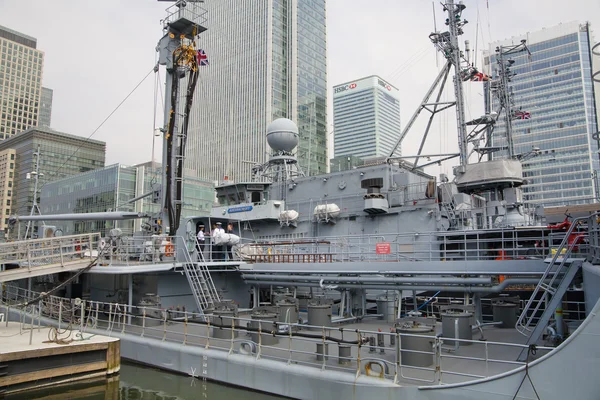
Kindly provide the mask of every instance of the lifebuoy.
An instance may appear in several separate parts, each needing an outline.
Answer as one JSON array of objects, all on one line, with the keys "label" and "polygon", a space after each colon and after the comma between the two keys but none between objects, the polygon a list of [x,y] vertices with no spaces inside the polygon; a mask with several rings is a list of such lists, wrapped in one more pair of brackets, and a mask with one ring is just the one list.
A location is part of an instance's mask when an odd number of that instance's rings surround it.
[{"label": "lifebuoy", "polygon": [[173,244],[169,243],[170,244],[166,244],[165,249],[165,256],[169,257],[173,256],[174,252],[174,248]]}]

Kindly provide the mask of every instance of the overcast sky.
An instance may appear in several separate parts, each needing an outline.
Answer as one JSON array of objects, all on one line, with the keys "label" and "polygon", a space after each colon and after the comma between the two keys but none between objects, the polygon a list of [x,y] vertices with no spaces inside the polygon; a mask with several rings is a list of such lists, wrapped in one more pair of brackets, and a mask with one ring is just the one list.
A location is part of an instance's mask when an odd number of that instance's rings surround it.
[{"label": "overcast sky", "polygon": [[[108,115],[155,65],[155,46],[161,35],[161,20],[169,3],[152,0],[0,0],[0,24],[37,38],[38,48],[45,52],[43,85],[54,90],[52,129],[88,137]],[[327,0],[328,47],[328,82],[330,98],[332,85],[376,74],[398,87],[401,95],[402,123],[406,123],[443,64],[443,60],[436,53],[428,37],[434,26],[432,2],[423,0]],[[489,42],[575,20],[588,21],[600,33],[600,0],[572,0],[567,2],[555,0],[464,0],[467,8],[463,16],[469,21],[463,39],[469,39],[473,48],[483,49]],[[107,164],[118,162],[132,164],[150,160],[152,149],[154,81],[151,75],[128,100],[92,138],[107,142]],[[454,111],[450,110],[436,123],[426,150],[432,153],[456,150]],[[467,107],[467,118],[481,115],[481,84],[465,83],[465,89],[471,104]],[[420,122],[409,135],[403,149],[403,154],[414,154],[422,129]],[[438,0],[435,4],[437,24],[441,30],[444,17]],[[445,166],[429,173],[447,172]],[[329,109],[329,122],[333,118]],[[481,66],[481,56],[476,62]]]}]

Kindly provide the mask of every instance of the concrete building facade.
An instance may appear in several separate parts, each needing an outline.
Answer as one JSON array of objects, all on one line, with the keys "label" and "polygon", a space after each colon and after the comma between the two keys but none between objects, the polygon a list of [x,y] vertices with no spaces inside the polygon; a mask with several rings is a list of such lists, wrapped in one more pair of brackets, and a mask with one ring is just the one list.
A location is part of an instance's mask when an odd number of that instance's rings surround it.
[{"label": "concrete building facade", "polygon": [[15,169],[16,154],[14,149],[6,149],[0,152],[0,238],[4,237],[5,231],[7,228],[9,216],[10,217],[13,204],[13,192],[14,190],[13,185]]},{"label": "concrete building facade", "polygon": [[[349,156],[355,156],[360,158],[383,157],[389,156],[400,135],[400,102],[398,89],[378,76],[371,76],[333,86],[334,153],[334,157]],[[394,155],[400,155],[399,147]]]},{"label": "concrete building facade", "polygon": [[5,27],[0,26],[0,141],[38,124],[42,86],[42,80],[44,53],[36,48],[37,43],[36,39]]}]

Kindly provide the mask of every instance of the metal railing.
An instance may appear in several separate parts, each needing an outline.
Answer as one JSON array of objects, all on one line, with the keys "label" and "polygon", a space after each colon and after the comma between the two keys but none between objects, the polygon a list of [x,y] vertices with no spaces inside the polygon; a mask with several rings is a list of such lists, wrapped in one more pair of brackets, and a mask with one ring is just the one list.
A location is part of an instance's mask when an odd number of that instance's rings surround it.
[{"label": "metal railing", "polygon": [[[548,232],[546,228],[532,228],[528,230],[504,230],[429,232],[401,233],[369,235],[343,236],[259,241],[253,244],[253,254],[248,256],[246,260],[254,262],[303,262],[303,255],[318,262],[355,262],[475,260],[542,259],[550,257],[565,236],[564,232]],[[584,258],[587,254],[588,246],[584,243],[579,246],[579,252]],[[588,234],[581,233],[584,240],[588,241]]]},{"label": "metal railing", "polygon": [[[180,311],[174,312],[162,309],[92,301],[82,301],[48,296],[42,300],[33,302],[36,307],[25,320],[38,318],[37,327],[41,325],[41,317],[48,317],[64,327],[78,328],[83,336],[89,328],[108,336],[117,333],[211,349],[253,357],[280,361],[283,365],[291,363],[304,366],[350,374],[357,377],[361,375],[377,376],[395,383],[422,385],[427,384],[439,385],[447,383],[465,382],[491,376],[517,368],[526,363],[514,361],[516,353],[527,347],[520,344],[485,341],[454,339],[459,345],[450,349],[439,335],[419,335],[348,328],[312,326],[242,318],[207,316]],[[8,285],[3,288],[0,309],[6,311],[14,310],[16,304],[37,299],[40,294]],[[409,343],[415,340],[423,340],[428,344],[425,351],[411,349]],[[425,366],[412,365],[408,357],[420,356],[427,361]],[[551,347],[538,347],[538,352],[551,351]],[[334,355],[334,347],[338,347],[338,354]]]},{"label": "metal railing", "polygon": [[23,267],[29,268],[52,264],[58,264],[62,265],[66,262],[78,260],[97,256],[100,239],[100,233],[85,234],[65,236],[0,243],[0,263],[7,264],[13,264]]}]

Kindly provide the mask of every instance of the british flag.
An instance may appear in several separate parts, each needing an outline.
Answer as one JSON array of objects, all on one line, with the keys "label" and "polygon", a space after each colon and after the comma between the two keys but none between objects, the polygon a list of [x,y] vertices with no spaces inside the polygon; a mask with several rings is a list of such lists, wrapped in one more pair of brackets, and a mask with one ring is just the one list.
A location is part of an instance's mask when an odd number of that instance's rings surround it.
[{"label": "british flag", "polygon": [[531,118],[531,114],[528,112],[519,110],[515,110],[513,116],[514,114],[514,119],[529,119]]},{"label": "british flag", "polygon": [[471,81],[489,81],[490,79],[490,77],[489,76],[485,74],[480,72],[476,72],[471,78]]},{"label": "british flag", "polygon": [[201,49],[200,48],[197,52],[197,64],[200,66],[205,66],[209,65],[208,57],[207,56],[205,51]]}]

